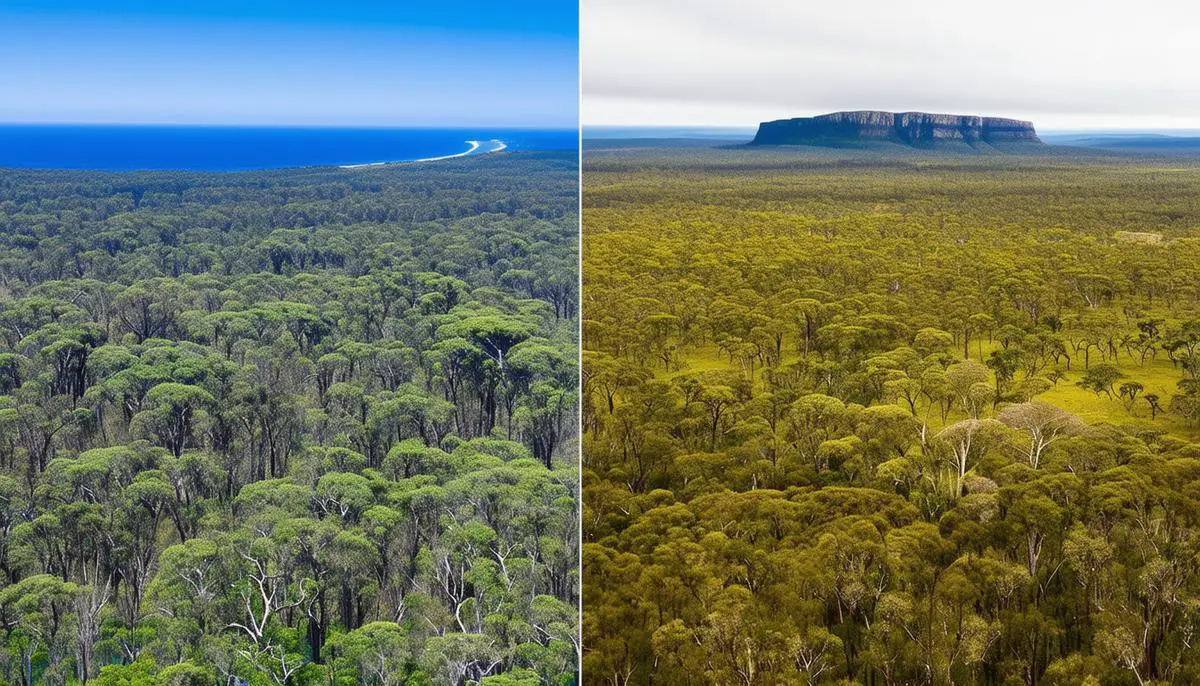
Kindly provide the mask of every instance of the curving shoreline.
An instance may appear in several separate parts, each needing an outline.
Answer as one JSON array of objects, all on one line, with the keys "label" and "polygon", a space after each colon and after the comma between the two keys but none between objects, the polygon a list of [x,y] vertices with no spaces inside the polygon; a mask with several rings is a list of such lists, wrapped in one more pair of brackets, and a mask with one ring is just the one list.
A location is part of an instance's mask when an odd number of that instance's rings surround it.
[{"label": "curving shoreline", "polygon": [[[412,160],[375,162],[346,165],[338,165],[344,169],[350,169],[382,166],[386,165],[437,161],[468,156],[475,154],[481,146],[480,140],[468,140],[469,148],[463,152],[447,155]],[[495,147],[480,154],[487,154],[501,151],[507,148],[507,144],[499,139],[491,139],[490,142],[495,144]]]},{"label": "curving shoreline", "polygon": [[480,146],[480,142],[475,140],[468,140],[467,142],[470,146],[467,151],[459,153],[441,156],[432,157],[413,160],[415,162],[423,162],[436,161],[466,156],[476,151]]}]

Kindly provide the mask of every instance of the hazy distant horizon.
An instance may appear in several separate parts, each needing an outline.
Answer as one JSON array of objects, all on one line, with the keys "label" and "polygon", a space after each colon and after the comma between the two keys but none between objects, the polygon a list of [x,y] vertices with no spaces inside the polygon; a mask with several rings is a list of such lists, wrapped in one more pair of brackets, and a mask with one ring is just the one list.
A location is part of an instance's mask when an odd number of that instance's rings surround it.
[{"label": "hazy distant horizon", "polygon": [[496,125],[483,122],[446,125],[432,124],[372,124],[312,123],[234,122],[224,123],[153,121],[100,121],[82,120],[78,121],[62,120],[47,121],[9,120],[0,118],[0,126],[91,127],[195,128],[230,129],[285,129],[308,130],[326,129],[339,130],[457,130],[498,129],[510,131],[577,131],[578,125]]},{"label": "hazy distant horizon", "polygon": [[[753,136],[758,124],[746,126],[722,126],[662,124],[654,125],[622,124],[618,125],[596,124],[585,124],[583,128],[584,138],[657,137],[686,137],[690,134],[698,134],[698,137],[731,136],[742,133]],[[1200,128],[1089,128],[1055,129],[1038,127],[1035,120],[1034,125],[1039,136],[1092,135],[1160,135],[1184,137],[1200,137]]]}]

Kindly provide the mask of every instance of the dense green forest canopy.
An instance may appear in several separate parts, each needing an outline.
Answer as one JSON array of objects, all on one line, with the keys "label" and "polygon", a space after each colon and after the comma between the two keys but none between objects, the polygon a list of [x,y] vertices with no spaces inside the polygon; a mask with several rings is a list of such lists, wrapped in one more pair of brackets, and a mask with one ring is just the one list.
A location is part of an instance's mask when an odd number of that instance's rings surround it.
[{"label": "dense green forest canopy", "polygon": [[666,150],[606,151],[588,159],[584,186],[584,676],[593,684],[1044,684],[1048,686],[1196,683],[1200,672],[1200,166],[1186,160],[1064,157],[874,156],[868,153]]},{"label": "dense green forest canopy", "polygon": [[523,153],[360,170],[313,169],[231,174],[1,171],[0,179],[0,681],[15,684],[541,684],[573,679],[577,671],[578,533],[577,161],[572,153]]}]

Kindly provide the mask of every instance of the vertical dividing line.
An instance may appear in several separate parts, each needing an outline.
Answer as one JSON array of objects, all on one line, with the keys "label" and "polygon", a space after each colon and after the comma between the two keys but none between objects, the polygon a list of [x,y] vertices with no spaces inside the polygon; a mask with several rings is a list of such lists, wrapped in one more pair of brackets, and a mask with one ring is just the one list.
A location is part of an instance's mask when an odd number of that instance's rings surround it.
[{"label": "vertical dividing line", "polygon": [[579,686],[583,683],[583,620],[584,580],[582,556],[583,552],[583,502],[582,465],[583,433],[582,411],[584,402],[582,382],[583,378],[583,306],[584,302],[583,285],[583,249],[584,245],[583,224],[583,106],[583,32],[582,28],[583,0],[579,0],[577,24],[577,155],[577,192],[579,229],[577,243],[577,353],[578,357],[577,374],[577,470],[578,497],[577,508],[578,517],[577,556],[578,581],[577,662],[576,672]]}]

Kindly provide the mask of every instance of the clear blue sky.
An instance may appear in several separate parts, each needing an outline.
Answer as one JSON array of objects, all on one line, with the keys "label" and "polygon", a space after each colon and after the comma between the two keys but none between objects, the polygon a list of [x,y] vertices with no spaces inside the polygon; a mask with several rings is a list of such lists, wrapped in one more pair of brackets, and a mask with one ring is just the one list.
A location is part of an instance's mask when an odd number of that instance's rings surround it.
[{"label": "clear blue sky", "polygon": [[221,124],[412,126],[576,127],[578,116],[578,4],[573,0],[521,0],[510,2],[471,0],[390,1],[220,0],[177,2],[167,0],[0,0],[0,122],[88,122]]}]

